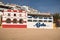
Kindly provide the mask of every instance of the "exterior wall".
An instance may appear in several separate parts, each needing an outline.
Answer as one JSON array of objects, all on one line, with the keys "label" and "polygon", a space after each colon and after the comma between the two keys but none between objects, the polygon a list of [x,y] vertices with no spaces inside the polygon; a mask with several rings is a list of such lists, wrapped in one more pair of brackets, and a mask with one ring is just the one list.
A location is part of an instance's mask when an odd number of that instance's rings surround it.
[{"label": "exterior wall", "polygon": [[[53,16],[49,17],[46,18],[48,19],[44,19],[44,17],[40,18],[42,19],[36,18],[31,17],[26,20],[29,20],[33,20],[29,22],[29,21],[27,23],[27,28],[44,28],[49,29],[53,29]],[[38,20],[36,22],[32,22],[35,20]],[[39,20],[42,20],[42,22],[39,22]],[[46,22],[43,21],[46,20]],[[48,21],[51,20],[51,22]],[[52,19],[49,19],[50,18]]]},{"label": "exterior wall", "polygon": [[0,27],[2,23],[2,12],[0,12]]},{"label": "exterior wall", "polygon": [[4,14],[2,13],[4,12],[0,12],[0,15]]},{"label": "exterior wall", "polygon": [[47,26],[38,26],[36,25],[38,22],[30,22],[28,23],[27,24],[27,28],[44,28],[49,29],[53,29],[53,23],[43,22],[39,22],[40,24],[37,25],[43,25],[41,24],[45,23],[43,24]]},{"label": "exterior wall", "polygon": [[[10,8],[7,9],[7,8],[0,8],[0,10],[4,10],[3,15],[1,11],[0,14],[2,15],[2,26],[3,28],[53,28],[53,17],[51,16],[52,19],[50,19],[47,17],[47,19],[44,19],[44,17],[40,19],[39,18],[36,18],[36,19],[35,18],[27,18],[27,16],[30,16],[28,15],[30,13],[30,14],[36,14],[37,13],[39,16],[40,12],[38,12],[37,10],[34,9],[27,6],[18,6],[18,8],[16,7],[17,5],[11,4],[10,6],[9,4],[4,5],[4,4],[0,2],[1,5],[4,6],[14,7],[12,9],[14,9],[14,10],[9,10]],[[11,20],[11,23],[7,23],[6,20],[9,18]],[[13,19],[16,19],[17,20],[17,23],[13,23]],[[47,14],[45,13],[41,13],[42,16],[44,14],[46,16],[46,15],[50,15],[50,13]],[[23,23],[19,23],[19,21],[20,19],[23,19]],[[26,10],[26,11],[23,11],[23,10],[20,11],[16,9],[21,9],[22,8],[23,9]],[[28,22],[28,20],[32,20],[32,22]],[[33,20],[38,20],[36,22],[33,22]],[[39,20],[42,20],[42,22],[39,22]],[[51,20],[52,22],[48,22],[49,20]],[[44,20],[46,20],[47,22],[44,22]],[[7,15],[10,14],[10,16]],[[13,15],[16,14],[16,16]],[[21,7],[21,8],[19,8],[19,7]],[[28,12],[30,12],[28,13]],[[26,11],[27,11],[27,12]]]},{"label": "exterior wall", "polygon": [[[27,26],[27,22],[26,24],[27,20],[27,16],[26,18],[27,14],[24,12],[12,12],[14,11],[10,12],[6,11],[3,13],[2,20],[2,27],[5,28],[26,28]],[[11,23],[7,23],[6,20],[9,18],[11,21]],[[17,21],[17,23],[13,23],[13,19],[16,19]],[[20,18],[21,19],[23,19],[23,23],[19,23]],[[10,16],[7,15],[10,14]],[[13,15],[16,14],[16,16]],[[18,9],[17,11],[19,11]]]},{"label": "exterior wall", "polygon": [[[42,17],[43,18],[38,18],[41,17],[41,16],[40,16],[36,18],[35,18],[31,16],[30,15],[30,19],[28,14],[26,13],[28,12],[19,12],[19,10],[15,11],[15,12],[12,10],[13,11],[9,10],[11,11],[5,10],[2,15],[2,28],[40,28],[53,29],[53,16],[47,17],[46,15],[46,19],[44,15],[44,18],[42,14]],[[6,20],[9,18],[11,21],[11,23],[7,23]],[[16,19],[17,21],[17,23],[13,23],[13,19]],[[23,19],[23,23],[19,23],[20,18],[21,19]],[[29,20],[32,20],[32,22],[27,21]],[[7,15],[10,14],[10,16]],[[16,16],[13,15],[16,14]],[[50,19],[51,22],[49,22]],[[33,21],[36,20],[38,21]]]}]

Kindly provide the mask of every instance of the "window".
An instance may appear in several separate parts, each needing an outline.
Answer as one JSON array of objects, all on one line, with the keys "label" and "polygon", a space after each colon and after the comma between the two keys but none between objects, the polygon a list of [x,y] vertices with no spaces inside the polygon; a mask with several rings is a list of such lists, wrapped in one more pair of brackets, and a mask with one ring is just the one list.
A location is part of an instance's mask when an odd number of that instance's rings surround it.
[{"label": "window", "polygon": [[27,18],[31,18],[33,17],[29,17]]},{"label": "window", "polygon": [[16,16],[16,14],[13,15]]},{"label": "window", "polygon": [[39,17],[37,16],[33,16],[33,18],[37,19]]},{"label": "window", "polygon": [[8,18],[6,21],[7,23],[11,23],[11,19]]},{"label": "window", "polygon": [[47,20],[44,20],[44,22],[47,22]]},{"label": "window", "polygon": [[39,16],[39,19],[42,19],[44,17]]},{"label": "window", "polygon": [[13,23],[17,23],[17,19],[13,19]]},{"label": "window", "polygon": [[44,19],[47,19],[47,17],[44,17]]},{"label": "window", "polygon": [[37,21],[40,22],[44,22],[41,20]]},{"label": "window", "polygon": [[28,22],[32,22],[32,20],[28,20]]},{"label": "window", "polygon": [[8,16],[10,16],[10,13],[8,13]]},{"label": "window", "polygon": [[28,15],[28,18],[32,18],[32,16],[30,15]]},{"label": "window", "polygon": [[28,16],[28,18],[32,18],[32,16]]},{"label": "window", "polygon": [[20,18],[19,23],[23,23],[23,19],[21,19]]},{"label": "window", "polygon": [[52,19],[50,16],[49,19]]},{"label": "window", "polygon": [[47,21],[50,22],[52,22],[52,20]]},{"label": "window", "polygon": [[37,22],[37,20],[33,20],[33,22]]}]

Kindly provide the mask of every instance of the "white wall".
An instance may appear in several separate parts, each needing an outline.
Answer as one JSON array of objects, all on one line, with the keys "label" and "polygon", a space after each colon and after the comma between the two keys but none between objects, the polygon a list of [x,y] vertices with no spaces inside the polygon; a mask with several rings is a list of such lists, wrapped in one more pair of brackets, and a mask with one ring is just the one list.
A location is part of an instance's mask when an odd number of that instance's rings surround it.
[{"label": "white wall", "polygon": [[[3,14],[5,15],[2,16],[2,20],[5,21],[6,21],[7,18],[10,18],[12,22],[14,18],[16,18],[18,22],[19,20],[20,19],[24,19],[22,20],[27,21],[27,16],[26,18],[27,14],[22,12],[20,13],[18,12],[4,12]],[[9,24],[5,22],[4,22],[1,24]],[[11,15],[9,16],[8,17],[8,13]],[[24,23],[22,24],[26,24],[28,23]],[[13,15],[16,14],[16,16]],[[13,24],[13,22],[10,23]],[[22,16],[19,15],[21,14]],[[16,23],[18,24],[20,23]],[[25,15],[26,15],[26,16],[25,17]]]},{"label": "white wall", "polygon": [[[53,23],[51,22],[39,22],[42,24],[43,23],[47,25],[45,26],[41,26],[38,28],[42,28],[51,29],[53,28]],[[28,22],[27,24],[27,28],[37,28],[35,24],[38,22]]]}]

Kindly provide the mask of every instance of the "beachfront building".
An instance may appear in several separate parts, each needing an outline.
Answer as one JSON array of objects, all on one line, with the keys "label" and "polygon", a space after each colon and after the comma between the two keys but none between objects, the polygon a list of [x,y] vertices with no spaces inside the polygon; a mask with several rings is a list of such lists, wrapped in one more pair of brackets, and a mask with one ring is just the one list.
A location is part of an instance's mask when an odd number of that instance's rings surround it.
[{"label": "beachfront building", "polygon": [[39,11],[28,6],[22,6],[14,4],[7,4],[9,3],[5,4],[1,2],[0,3],[0,13],[2,16],[2,28],[41,28],[52,29],[53,27],[53,16],[49,13],[42,13]]},{"label": "beachfront building", "polygon": [[4,10],[2,17],[2,28],[27,28],[27,22],[26,24],[27,20],[27,15],[26,11],[22,10],[12,10],[8,9],[10,10]]},{"label": "beachfront building", "polygon": [[53,28],[53,16],[49,14],[51,13],[41,13],[39,14],[28,14],[27,23],[27,28],[44,28],[49,29]]},{"label": "beachfront building", "polygon": [[40,28],[49,29],[53,29],[53,16],[49,13],[39,13],[33,14],[35,13],[29,13],[23,10],[4,10],[2,17],[2,28]]}]

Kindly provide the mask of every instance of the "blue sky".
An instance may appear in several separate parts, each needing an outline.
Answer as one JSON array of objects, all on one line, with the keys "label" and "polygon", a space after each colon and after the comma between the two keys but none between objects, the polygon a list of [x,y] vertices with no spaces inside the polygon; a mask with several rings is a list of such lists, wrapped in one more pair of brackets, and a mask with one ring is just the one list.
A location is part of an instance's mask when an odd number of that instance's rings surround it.
[{"label": "blue sky", "polygon": [[21,5],[27,5],[31,7],[40,11],[41,12],[46,12],[57,13],[55,12],[60,13],[60,0],[0,0],[1,1],[5,3],[11,3]]}]

